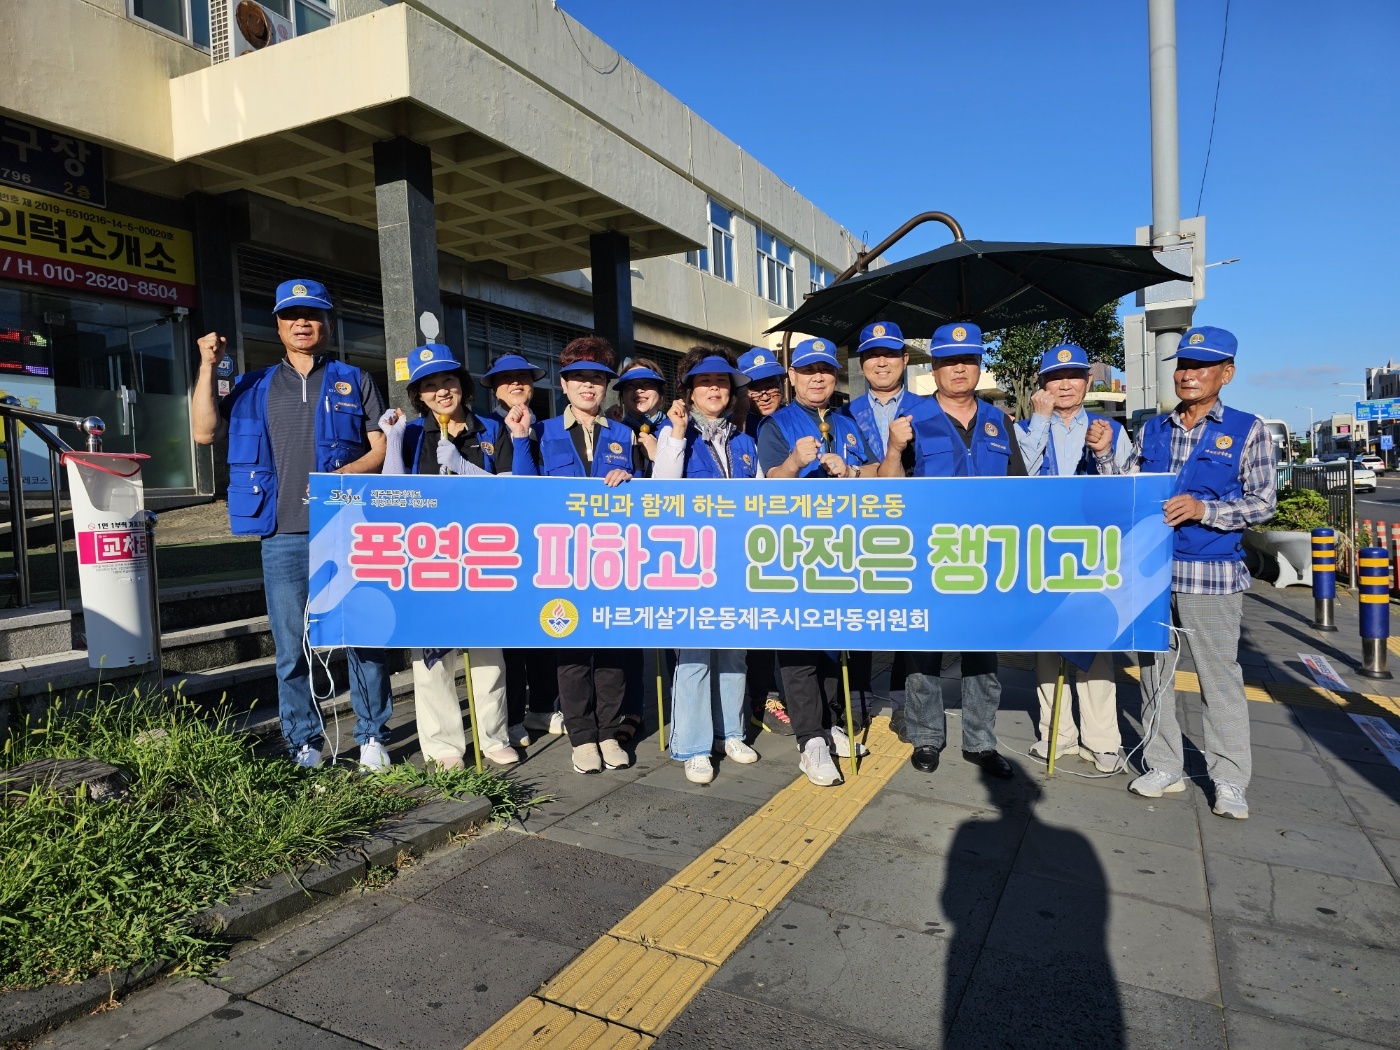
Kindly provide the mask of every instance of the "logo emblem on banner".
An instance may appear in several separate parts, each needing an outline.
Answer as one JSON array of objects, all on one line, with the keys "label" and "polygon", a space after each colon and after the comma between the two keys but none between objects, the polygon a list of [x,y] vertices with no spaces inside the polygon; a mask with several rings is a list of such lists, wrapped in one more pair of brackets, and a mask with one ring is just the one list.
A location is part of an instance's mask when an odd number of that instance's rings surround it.
[{"label": "logo emblem on banner", "polygon": [[351,384],[344,381],[337,381],[334,387],[337,393],[341,395],[349,395],[352,390]]},{"label": "logo emblem on banner", "polygon": [[999,433],[998,428],[992,423],[989,422],[984,425],[984,431],[988,437],[996,437]]},{"label": "logo emblem on banner", "polygon": [[1232,447],[1233,443],[1233,438],[1227,435],[1222,435],[1215,440],[1215,447],[1220,450],[1226,450]]},{"label": "logo emblem on banner", "polygon": [[555,599],[546,603],[540,614],[540,624],[545,633],[554,638],[563,638],[572,633],[579,623],[578,611],[574,604],[565,599]]},{"label": "logo emblem on banner", "polygon": [[1057,360],[1062,363],[1070,361],[1072,358],[1072,352],[1068,349],[1061,349],[1057,356]]},{"label": "logo emblem on banner", "polygon": [[952,329],[951,336],[955,342],[962,342],[966,339],[967,335],[966,329],[960,326]]}]

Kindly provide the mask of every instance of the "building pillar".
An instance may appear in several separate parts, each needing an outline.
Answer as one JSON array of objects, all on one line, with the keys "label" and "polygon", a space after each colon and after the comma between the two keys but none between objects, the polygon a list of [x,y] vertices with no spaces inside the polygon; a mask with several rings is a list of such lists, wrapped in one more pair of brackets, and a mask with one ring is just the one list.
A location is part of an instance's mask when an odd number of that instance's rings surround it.
[{"label": "building pillar", "polygon": [[631,288],[630,242],[624,234],[612,231],[591,234],[590,240],[594,325],[595,331],[610,342],[617,354],[619,365],[635,354]]},{"label": "building pillar", "polygon": [[425,341],[419,331],[419,318],[424,311],[434,314],[441,328],[443,317],[440,291],[430,149],[404,137],[374,143],[373,149],[382,294],[383,298],[388,381],[387,400],[391,406],[406,408],[407,360],[412,350]]},{"label": "building pillar", "polygon": [[[203,334],[214,331],[228,338],[228,352],[233,361],[234,372],[223,380],[231,387],[241,358],[237,343],[239,304],[234,262],[234,251],[228,206],[223,198],[205,193],[192,193],[186,199],[192,221],[195,271],[198,293],[197,304],[187,319],[190,388],[199,369],[199,356],[194,343]],[[195,490],[202,494],[226,493],[228,480],[227,437],[219,437],[210,449],[195,448]]]}]

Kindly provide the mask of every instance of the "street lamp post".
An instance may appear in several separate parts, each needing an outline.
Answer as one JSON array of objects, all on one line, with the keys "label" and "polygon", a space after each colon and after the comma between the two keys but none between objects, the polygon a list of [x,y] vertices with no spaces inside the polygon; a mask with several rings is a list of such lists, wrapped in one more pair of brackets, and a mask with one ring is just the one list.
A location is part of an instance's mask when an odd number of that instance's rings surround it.
[{"label": "street lamp post", "polygon": [[1306,409],[1309,413],[1309,427],[1308,431],[1309,449],[1309,457],[1314,459],[1318,455],[1314,433],[1314,409],[1310,406],[1300,406],[1294,405],[1295,409]]}]

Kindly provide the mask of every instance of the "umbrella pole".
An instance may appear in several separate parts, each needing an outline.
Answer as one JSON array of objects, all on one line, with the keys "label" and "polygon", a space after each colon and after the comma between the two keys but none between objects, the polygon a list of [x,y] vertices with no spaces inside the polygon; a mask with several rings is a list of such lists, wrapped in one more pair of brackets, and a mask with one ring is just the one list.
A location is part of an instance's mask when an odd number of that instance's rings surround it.
[{"label": "umbrella pole", "polygon": [[465,673],[468,704],[475,758],[475,765],[478,773],[483,772],[482,746],[480,740],[478,719],[473,687],[471,663],[468,648],[461,648],[461,652]]},{"label": "umbrella pole", "polygon": [[846,651],[841,651],[841,666],[845,704],[846,730],[850,753],[849,762],[852,777],[858,776],[859,768],[857,753],[859,745],[855,735],[848,667],[848,655]]},{"label": "umbrella pole", "polygon": [[1047,778],[1054,775],[1055,763],[1058,744],[1058,732],[1061,713],[1061,705],[1067,670],[1067,660],[1062,656],[1059,662],[1057,680],[1053,697],[1051,717],[1047,745]]},{"label": "umbrella pole", "polygon": [[659,745],[660,751],[664,754],[666,750],[666,728],[663,686],[663,675],[664,659],[663,650],[657,648],[655,652],[656,668],[656,692],[657,696]]}]

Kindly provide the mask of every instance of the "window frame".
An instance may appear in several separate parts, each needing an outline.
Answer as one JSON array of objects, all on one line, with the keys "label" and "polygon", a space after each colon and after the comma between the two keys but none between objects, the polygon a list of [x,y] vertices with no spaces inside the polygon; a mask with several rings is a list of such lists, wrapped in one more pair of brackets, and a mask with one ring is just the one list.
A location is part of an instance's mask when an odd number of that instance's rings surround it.
[{"label": "window frame", "polygon": [[791,310],[795,305],[795,272],[792,262],[794,250],[792,246],[760,226],[756,226],[756,264],[758,283],[758,294],[774,305]]},{"label": "window frame", "polygon": [[[126,12],[129,20],[167,36],[176,39],[207,53],[212,53],[212,42],[213,12],[209,12],[207,24],[211,38],[209,42],[201,43],[193,38],[193,13],[195,4],[221,3],[225,0],[179,0],[182,20],[182,32],[176,32],[137,14],[135,8],[138,0],[126,0]],[[301,6],[329,19],[328,27],[339,22],[338,0],[287,0],[289,15],[285,15],[296,27],[297,23],[296,12]]]},{"label": "window frame", "polygon": [[[728,283],[735,283],[734,243],[735,237],[734,227],[736,212],[712,198],[707,198],[707,247],[695,250],[685,252],[685,263]],[[715,221],[716,208],[727,217],[727,227],[721,225]],[[722,265],[718,260],[722,254],[723,260]],[[718,272],[717,266],[722,268],[724,272]]]}]

